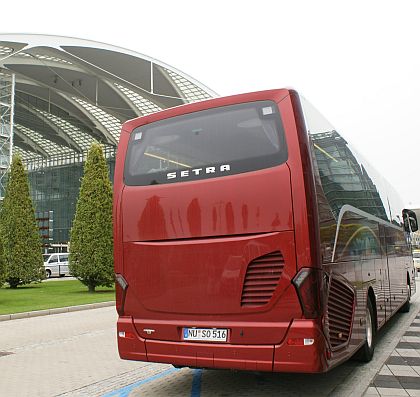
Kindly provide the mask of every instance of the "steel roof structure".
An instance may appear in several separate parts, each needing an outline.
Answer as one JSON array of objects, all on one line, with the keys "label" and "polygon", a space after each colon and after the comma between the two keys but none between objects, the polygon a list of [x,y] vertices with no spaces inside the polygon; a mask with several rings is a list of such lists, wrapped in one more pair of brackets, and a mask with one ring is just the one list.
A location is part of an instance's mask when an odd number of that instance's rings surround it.
[{"label": "steel roof structure", "polygon": [[213,97],[216,93],[179,70],[147,56],[125,49],[102,43],[73,38],[44,35],[12,34],[0,34],[0,79],[7,79],[14,74],[14,96],[13,151],[20,153],[25,161],[41,160],[69,154],[75,155],[84,153],[95,139],[106,147],[115,147],[118,142],[121,124],[126,120],[151,113],[163,109]]}]

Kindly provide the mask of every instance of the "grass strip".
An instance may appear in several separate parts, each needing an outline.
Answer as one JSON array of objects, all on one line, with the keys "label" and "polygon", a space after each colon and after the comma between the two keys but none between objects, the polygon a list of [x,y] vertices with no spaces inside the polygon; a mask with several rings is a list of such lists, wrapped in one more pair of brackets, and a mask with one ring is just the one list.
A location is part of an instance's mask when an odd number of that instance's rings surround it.
[{"label": "grass strip", "polygon": [[99,287],[98,286],[95,293],[89,293],[86,286],[77,280],[62,280],[58,281],[51,281],[20,286],[16,289],[11,289],[4,286],[0,289],[0,314],[7,314],[71,306],[115,300],[115,288]]}]

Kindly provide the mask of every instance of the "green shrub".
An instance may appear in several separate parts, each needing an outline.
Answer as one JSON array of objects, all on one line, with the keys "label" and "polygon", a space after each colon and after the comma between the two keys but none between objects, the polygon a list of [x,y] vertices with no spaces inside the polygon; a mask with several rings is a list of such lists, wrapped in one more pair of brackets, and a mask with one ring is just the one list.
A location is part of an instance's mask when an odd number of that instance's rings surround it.
[{"label": "green shrub", "polygon": [[97,286],[112,286],[114,281],[113,260],[112,201],[112,187],[109,178],[107,165],[100,144],[94,143],[90,148],[84,169],[84,175],[82,179],[79,197],[77,204],[75,216],[71,232],[69,265],[71,273],[87,286],[90,292],[94,292]]},{"label": "green shrub", "polygon": [[13,158],[6,188],[5,194],[0,213],[0,236],[2,243],[0,249],[3,265],[0,265],[3,269],[3,277],[9,284],[11,288],[15,288],[19,285],[41,280],[44,276],[43,262],[40,237],[38,228],[36,223],[33,205],[29,191],[29,185],[28,178],[21,159],[19,155],[15,155]]}]

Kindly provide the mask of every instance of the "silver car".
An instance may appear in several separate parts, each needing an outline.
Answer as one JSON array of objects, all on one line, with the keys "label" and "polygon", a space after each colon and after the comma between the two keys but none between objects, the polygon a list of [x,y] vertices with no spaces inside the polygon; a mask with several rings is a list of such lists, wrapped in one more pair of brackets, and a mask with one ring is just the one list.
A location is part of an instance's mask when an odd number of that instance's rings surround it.
[{"label": "silver car", "polygon": [[53,253],[51,254],[43,254],[44,260],[44,266],[46,278],[55,277],[65,276],[70,274],[69,272],[68,259],[69,253]]},{"label": "silver car", "polygon": [[420,276],[420,252],[419,250],[415,250],[413,251],[413,255],[414,267],[416,268],[418,276],[419,274]]}]

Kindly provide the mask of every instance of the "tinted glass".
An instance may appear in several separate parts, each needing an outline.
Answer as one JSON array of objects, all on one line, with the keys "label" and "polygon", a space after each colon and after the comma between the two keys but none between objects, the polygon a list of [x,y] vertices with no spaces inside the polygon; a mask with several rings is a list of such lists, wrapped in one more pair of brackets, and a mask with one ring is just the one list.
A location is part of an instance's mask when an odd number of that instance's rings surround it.
[{"label": "tinted glass", "polygon": [[43,254],[43,258],[44,262],[48,261],[48,260],[51,255],[52,254]]},{"label": "tinted glass", "polygon": [[312,148],[312,153],[319,176],[319,180],[325,199],[331,208],[333,214],[337,216],[343,205],[347,204],[366,212],[378,218],[389,221],[398,226],[402,226],[402,216],[403,204],[398,194],[392,187],[362,155],[308,102],[301,97],[303,110]]},{"label": "tinted glass", "polygon": [[227,106],[193,113],[145,125],[134,130],[131,135],[125,166],[124,176],[126,185],[145,185],[186,181],[236,174],[270,167],[286,162],[287,152],[282,124],[277,106],[273,101],[259,101],[250,103]]},{"label": "tinted glass", "polygon": [[348,260],[369,259],[380,257],[384,252],[380,242],[380,227],[387,227],[386,234],[392,236],[393,240],[386,243],[386,253],[390,250],[398,251],[398,255],[406,255],[407,246],[402,228],[401,216],[402,210],[401,200],[389,184],[318,111],[309,103],[300,97],[309,139],[313,167],[319,218],[322,255],[324,263],[330,262],[334,260]]},{"label": "tinted glass", "polygon": [[335,258],[342,261],[347,260],[371,259],[380,258],[382,254],[379,236],[379,229],[376,223],[354,213],[347,215],[340,227],[335,248]]},{"label": "tinted glass", "polygon": [[65,255],[60,255],[59,258],[60,258],[60,262],[68,262],[68,254],[63,254]]},{"label": "tinted glass", "polygon": [[58,257],[55,255],[53,255],[50,259],[49,263],[53,263],[58,262]]}]

